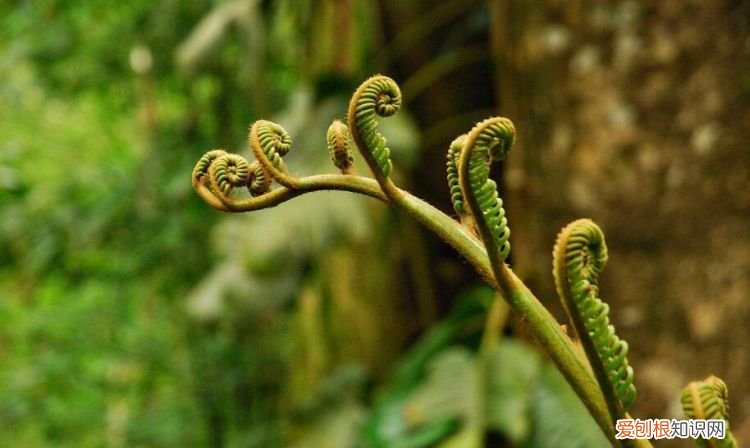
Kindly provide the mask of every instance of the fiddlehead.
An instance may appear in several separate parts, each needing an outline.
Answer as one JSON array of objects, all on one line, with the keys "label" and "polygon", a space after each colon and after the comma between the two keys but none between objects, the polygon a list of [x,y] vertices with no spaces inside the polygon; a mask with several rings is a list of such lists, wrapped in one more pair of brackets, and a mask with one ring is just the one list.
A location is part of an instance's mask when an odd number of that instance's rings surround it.
[{"label": "fiddlehead", "polygon": [[722,448],[737,448],[737,443],[729,429],[729,414],[728,391],[726,384],[718,377],[712,375],[702,381],[691,382],[681,393],[681,402],[685,416],[689,419],[725,420],[725,437],[721,439],[697,439],[696,444],[701,447]]},{"label": "fiddlehead", "polygon": [[257,160],[250,164],[249,170],[250,174],[247,180],[247,187],[250,194],[254,197],[259,196],[269,191],[272,179],[270,175]]},{"label": "fiddlehead", "polygon": [[282,158],[290,151],[292,145],[292,141],[291,137],[285,129],[279,124],[265,120],[259,120],[251,125],[249,132],[248,140],[252,150],[256,158],[267,172],[278,182],[282,185],[292,188],[296,185],[296,178],[288,174],[286,166]]},{"label": "fiddlehead", "polygon": [[209,168],[214,161],[219,157],[228,153],[222,149],[216,149],[207,152],[200,158],[194,167],[192,174],[193,183],[199,182],[203,180],[208,173]]},{"label": "fiddlehead", "polygon": [[510,232],[502,201],[498,195],[496,183],[489,178],[490,162],[503,160],[514,144],[515,138],[515,128],[510,120],[500,117],[493,117],[478,123],[469,133],[464,141],[459,162],[459,184],[470,211],[477,224],[493,265],[502,264],[510,253]]},{"label": "fiddlehead", "polygon": [[[220,149],[209,151],[200,158],[193,169],[192,182],[195,191],[206,203],[217,210],[238,212],[258,210],[274,206],[308,192],[324,190],[342,190],[366,195],[383,201],[388,200],[376,181],[371,179],[352,175],[331,175],[327,174],[298,178],[289,174],[282,158],[291,149],[292,139],[283,127],[270,121],[261,120],[256,122],[250,127],[248,141],[257,160],[250,163],[240,156]],[[241,186],[246,186],[251,196],[250,198],[230,197],[230,191]],[[271,190],[271,184],[274,180],[282,186]]]},{"label": "fiddlehead", "polygon": [[328,150],[332,161],[337,168],[344,174],[350,174],[353,168],[353,157],[350,145],[350,135],[347,126],[342,122],[335,119],[328,129],[326,137]]},{"label": "fiddlehead", "polygon": [[354,141],[378,180],[382,184],[385,178],[389,177],[392,170],[392,163],[390,159],[390,152],[386,140],[378,131],[376,117],[388,117],[393,115],[399,110],[402,101],[400,89],[394,80],[382,75],[376,75],[365,81],[355,92],[350,102],[348,112],[349,128]]},{"label": "fiddlehead", "polygon": [[622,417],[636,399],[636,391],[633,381],[633,370],[629,365],[627,360],[628,344],[618,338],[608,318],[609,306],[599,298],[598,285],[599,275],[607,260],[607,249],[602,231],[595,223],[587,219],[581,219],[573,222],[564,228],[558,236],[553,255],[553,269],[557,291],[580,339],[598,382],[607,402],[613,422]]},{"label": "fiddlehead", "polygon": [[596,381],[581,360],[573,343],[563,332],[555,319],[533,295],[504,262],[510,251],[508,238],[510,234],[501,201],[497,194],[495,183],[489,179],[489,161],[504,159],[515,140],[515,129],[512,122],[506,118],[496,117],[479,122],[468,134],[459,159],[459,184],[463,193],[465,205],[473,218],[486,249],[486,256],[489,260],[484,271],[489,270],[499,290],[514,312],[524,320],[533,331],[535,337],[551,356],[554,362],[576,391],[610,440],[617,445],[607,406]]},{"label": "fiddlehead", "polygon": [[454,139],[451,143],[448,150],[446,163],[447,167],[447,179],[452,203],[455,211],[460,217],[466,214],[463,195],[459,182],[458,163],[461,152],[467,136],[468,135],[464,134]]},{"label": "fiddlehead", "polygon": [[211,184],[213,191],[221,197],[228,197],[232,190],[237,187],[247,186],[248,175],[250,174],[250,164],[243,157],[236,154],[226,153],[217,157],[210,165],[208,171],[209,180]]}]

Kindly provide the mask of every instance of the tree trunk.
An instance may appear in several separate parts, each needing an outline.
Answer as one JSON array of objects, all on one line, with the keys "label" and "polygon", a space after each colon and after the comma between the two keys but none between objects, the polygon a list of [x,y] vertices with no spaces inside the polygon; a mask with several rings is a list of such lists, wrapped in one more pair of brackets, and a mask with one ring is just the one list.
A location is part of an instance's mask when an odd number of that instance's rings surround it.
[{"label": "tree trunk", "polygon": [[676,0],[608,2],[490,1],[490,40],[495,62],[500,113],[517,123],[517,145],[506,168],[506,184],[515,270],[551,305],[556,301],[551,274],[551,250],[558,230],[577,217],[590,217],[600,224],[607,236],[611,259],[603,274],[602,295],[612,305],[611,317],[621,337],[629,342],[639,396],[633,413],[641,418],[680,417],[678,393],[688,382],[715,373],[729,384],[733,429],[740,440],[750,440],[750,393],[748,345],[750,331],[750,154],[745,146],[750,138],[750,2],[710,0],[685,2]]}]

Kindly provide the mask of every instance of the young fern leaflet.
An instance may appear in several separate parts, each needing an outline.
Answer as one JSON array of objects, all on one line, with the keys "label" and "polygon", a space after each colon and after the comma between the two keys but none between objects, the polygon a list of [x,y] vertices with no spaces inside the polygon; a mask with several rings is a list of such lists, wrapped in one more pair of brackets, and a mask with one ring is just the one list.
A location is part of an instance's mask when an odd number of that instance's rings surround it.
[{"label": "young fern leaflet", "polygon": [[636,390],[633,381],[633,370],[627,362],[628,344],[619,339],[609,320],[609,306],[599,297],[598,278],[608,258],[603,232],[592,220],[581,219],[571,223],[562,230],[558,236],[553,255],[553,271],[557,290],[566,311],[580,340],[593,371],[604,394],[613,422],[623,417],[636,398]]}]

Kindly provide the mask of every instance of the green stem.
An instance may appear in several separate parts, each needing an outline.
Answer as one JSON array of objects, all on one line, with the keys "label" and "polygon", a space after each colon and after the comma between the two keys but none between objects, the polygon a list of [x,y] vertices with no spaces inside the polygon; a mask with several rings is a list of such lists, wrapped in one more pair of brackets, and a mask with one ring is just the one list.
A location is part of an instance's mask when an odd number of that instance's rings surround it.
[{"label": "green stem", "polygon": [[[496,281],[491,264],[482,243],[461,225],[431,205],[400,189],[398,194],[392,196],[394,206],[406,213],[442,238],[468,260],[485,280],[499,290],[516,315],[528,324],[528,329],[546,352],[573,388],[604,433],[613,444],[619,445],[619,441],[614,438],[614,429],[610,419],[609,411],[596,381],[587,368],[585,362],[579,357],[572,342],[562,330],[558,322],[540,302],[504,263],[499,264],[496,275],[503,282]],[[652,445],[646,440],[637,442],[633,446],[647,447]]]},{"label": "green stem", "polygon": [[503,329],[507,320],[509,309],[507,304],[499,293],[495,293],[492,299],[492,302],[488,311],[481,343],[480,344],[480,352],[484,354],[492,352],[498,345],[502,336]]},{"label": "green stem", "polygon": [[280,186],[261,196],[243,199],[232,198],[214,194],[205,184],[205,178],[199,180],[193,179],[193,186],[197,194],[210,206],[220,211],[243,212],[258,210],[275,206],[308,192],[326,190],[347,191],[364,195],[387,202],[387,199],[381,190],[377,182],[369,178],[352,175],[324,174],[295,179],[296,188],[292,189],[284,186]]},{"label": "green stem", "polygon": [[[390,203],[419,222],[449,244],[471,263],[483,279],[498,290],[517,316],[527,323],[527,327],[567,380],[609,440],[616,446],[620,446],[620,441],[614,438],[614,428],[600,388],[570,339],[563,331],[556,320],[504,262],[492,262],[482,242],[469,229],[426,202],[395,186],[386,176],[374,169],[376,180],[352,175],[320,175],[294,179],[294,187],[281,186],[258,197],[243,199],[237,199],[214,194],[206,185],[205,177],[193,179],[193,185],[197,193],[211,206],[222,211],[249,211],[272,207],[307,192],[323,190],[340,190],[358,193]],[[653,446],[646,440],[627,441],[628,446],[647,448]],[[493,251],[492,258],[497,258],[497,251]]]}]

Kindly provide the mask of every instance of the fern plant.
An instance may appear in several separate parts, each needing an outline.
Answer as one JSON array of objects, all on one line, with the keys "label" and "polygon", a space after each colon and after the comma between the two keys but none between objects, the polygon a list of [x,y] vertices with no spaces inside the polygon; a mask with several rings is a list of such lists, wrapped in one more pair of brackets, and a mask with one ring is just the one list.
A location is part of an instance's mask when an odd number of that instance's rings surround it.
[{"label": "fern plant", "polygon": [[729,416],[728,390],[726,384],[719,378],[712,375],[704,380],[692,382],[684,388],[681,394],[681,401],[685,417],[691,419],[724,420],[726,433],[724,439],[697,439],[696,444],[702,448],[737,448],[737,443],[730,431],[728,422]]},{"label": "fern plant", "polygon": [[598,277],[607,260],[607,250],[603,233],[595,223],[587,219],[581,219],[569,224],[560,232],[554,249],[553,269],[557,290],[575,331],[584,349],[598,383],[606,399],[611,419],[616,420],[625,417],[625,412],[635,400],[636,391],[633,381],[634,373],[627,360],[628,344],[618,338],[608,318],[609,306],[598,297]]},{"label": "fern plant", "polygon": [[[377,118],[393,116],[403,104],[399,87],[389,76],[377,75],[367,80],[355,91],[349,105],[346,124],[336,119],[327,131],[326,139],[331,158],[340,173],[297,177],[290,173],[282,158],[291,150],[292,140],[283,126],[261,119],[250,126],[248,143],[256,160],[251,162],[240,156],[220,149],[207,152],[197,163],[191,176],[196,193],[211,207],[224,212],[248,212],[276,206],[303,194],[320,190],[340,190],[361,194],[382,201],[412,217],[456,249],[499,294],[527,327],[541,347],[549,356],[613,445],[652,446],[647,440],[621,441],[615,438],[614,425],[618,419],[629,418],[627,411],[636,398],[633,370],[627,362],[628,344],[618,337],[608,319],[609,307],[598,295],[598,277],[607,259],[607,251],[602,230],[589,219],[575,221],[561,231],[554,249],[553,271],[558,292],[572,325],[570,336],[505,262],[511,250],[509,224],[495,182],[489,178],[490,163],[506,159],[515,141],[515,127],[509,119],[500,117],[487,118],[451,143],[447,155],[447,177],[453,206],[458,216],[458,221],[395,185],[391,177],[393,167],[386,138],[379,132]],[[716,409],[726,399],[715,381],[701,387],[711,392],[683,395],[683,402],[691,404],[685,409]],[[352,140],[375,178],[355,175],[351,149]],[[705,414],[687,414],[699,418]]]}]

